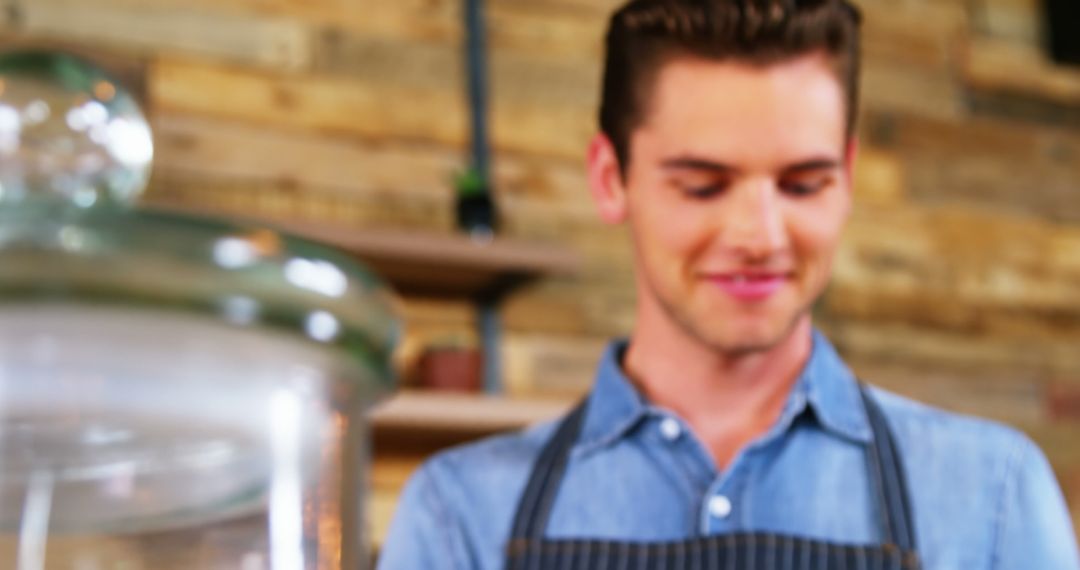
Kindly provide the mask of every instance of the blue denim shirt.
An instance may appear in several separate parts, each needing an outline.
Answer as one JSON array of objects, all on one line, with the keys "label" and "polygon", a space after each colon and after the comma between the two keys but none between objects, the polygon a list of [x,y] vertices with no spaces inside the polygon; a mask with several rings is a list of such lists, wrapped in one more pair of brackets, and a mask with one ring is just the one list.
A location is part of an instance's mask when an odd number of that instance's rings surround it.
[{"label": "blue denim shirt", "polygon": [[[880,543],[880,514],[872,497],[865,448],[872,438],[855,378],[823,336],[815,333],[813,353],[774,427],[743,449],[724,472],[718,471],[704,445],[678,415],[646,402],[624,375],[618,362],[623,346],[615,342],[604,355],[589,402],[588,414],[551,514],[547,536],[557,538],[581,537],[629,541],[665,541],[744,531],[792,534],[833,542]],[[920,554],[926,570],[1080,570],[1075,537],[1060,490],[1043,453],[1024,435],[999,424],[940,411],[875,388],[872,393],[886,415],[903,456]],[[554,429],[550,421],[519,433],[496,437],[441,453],[424,465],[406,485],[378,566],[381,570],[499,569],[503,567],[505,545],[517,504],[536,456]]]}]

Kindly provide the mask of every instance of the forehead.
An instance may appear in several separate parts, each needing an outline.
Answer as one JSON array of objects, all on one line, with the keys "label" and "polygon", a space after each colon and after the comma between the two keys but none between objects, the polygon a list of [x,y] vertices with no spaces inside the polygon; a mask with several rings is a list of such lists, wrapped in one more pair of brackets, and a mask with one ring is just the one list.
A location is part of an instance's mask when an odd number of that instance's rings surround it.
[{"label": "forehead", "polygon": [[809,54],[779,63],[763,66],[731,61],[718,62],[689,57],[677,58],[665,63],[656,75],[644,121],[634,133],[632,144],[636,147],[641,142],[661,147],[668,153],[698,154],[713,157],[719,155],[731,162],[768,162],[806,155],[843,152],[846,133],[843,89],[825,54]]}]

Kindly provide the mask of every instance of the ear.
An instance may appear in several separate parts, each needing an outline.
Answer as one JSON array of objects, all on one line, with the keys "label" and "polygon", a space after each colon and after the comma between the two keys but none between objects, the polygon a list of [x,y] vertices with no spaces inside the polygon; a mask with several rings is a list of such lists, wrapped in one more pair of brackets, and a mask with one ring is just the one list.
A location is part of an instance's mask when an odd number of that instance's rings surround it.
[{"label": "ear", "polygon": [[847,141],[844,154],[844,170],[850,184],[853,184],[854,178],[854,167],[859,148],[859,139],[853,134]]},{"label": "ear", "polygon": [[626,220],[628,211],[626,192],[614,147],[609,138],[604,133],[598,133],[593,137],[588,149],[587,160],[588,180],[592,197],[602,220],[610,224],[618,224]]},{"label": "ear", "polygon": [[851,136],[847,142],[844,151],[844,161],[843,168],[845,181],[846,191],[843,196],[844,200],[845,219],[849,218],[852,211],[855,193],[855,162],[858,154],[859,146],[859,141],[857,137]]}]

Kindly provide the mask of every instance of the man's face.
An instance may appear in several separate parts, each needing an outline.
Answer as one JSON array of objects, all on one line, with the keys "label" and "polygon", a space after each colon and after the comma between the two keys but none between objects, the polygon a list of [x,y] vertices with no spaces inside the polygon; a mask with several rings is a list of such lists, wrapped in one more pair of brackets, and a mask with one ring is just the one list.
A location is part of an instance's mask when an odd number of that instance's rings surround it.
[{"label": "man's face", "polygon": [[689,338],[726,353],[758,352],[776,345],[804,318],[827,284],[835,251],[851,207],[849,164],[854,150],[846,141],[844,94],[824,55],[814,54],[767,67],[685,58],[668,61],[657,76],[645,121],[632,133],[626,178],[619,178],[617,162],[606,139],[599,137],[590,150],[590,180],[602,214],[609,222],[628,221],[633,238],[637,267],[638,327],[672,327]]}]

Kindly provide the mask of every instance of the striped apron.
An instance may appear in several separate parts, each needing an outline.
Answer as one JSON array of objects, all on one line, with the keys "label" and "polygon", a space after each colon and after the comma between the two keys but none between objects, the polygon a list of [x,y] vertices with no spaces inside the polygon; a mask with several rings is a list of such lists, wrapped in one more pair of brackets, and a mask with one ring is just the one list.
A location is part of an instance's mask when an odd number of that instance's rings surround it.
[{"label": "striped apron", "polygon": [[873,431],[873,442],[867,446],[868,466],[881,515],[880,522],[884,543],[877,545],[854,545],[816,541],[801,537],[766,533],[735,533],[693,538],[674,542],[623,542],[582,538],[547,540],[544,536],[551,509],[568,462],[569,451],[577,440],[586,412],[585,402],[573,410],[561,423],[539,456],[520,500],[507,550],[507,570],[887,570],[910,570],[919,568],[909,500],[899,454],[883,414],[864,386],[860,385],[863,400]]}]

